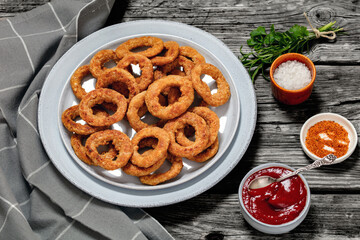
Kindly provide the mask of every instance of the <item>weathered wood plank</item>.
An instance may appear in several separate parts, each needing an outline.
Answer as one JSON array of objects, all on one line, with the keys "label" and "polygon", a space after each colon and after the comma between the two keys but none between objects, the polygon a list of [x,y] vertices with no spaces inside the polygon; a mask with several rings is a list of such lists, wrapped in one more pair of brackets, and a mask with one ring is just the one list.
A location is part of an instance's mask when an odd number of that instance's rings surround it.
[{"label": "weathered wood plank", "polygon": [[[336,63],[351,64],[359,63],[360,44],[358,40],[360,36],[360,28],[358,24],[360,17],[359,10],[360,6],[344,0],[329,4],[320,0],[316,1],[270,1],[264,2],[259,0],[255,1],[236,1],[232,0],[224,1],[169,1],[159,0],[155,1],[145,0],[139,0],[135,1],[117,1],[117,11],[113,11],[110,16],[110,24],[122,21],[130,21],[142,19],[163,19],[181,22],[198,27],[213,34],[221,40],[225,42],[236,55],[240,55],[239,48],[243,44],[247,50],[246,44],[249,34],[253,29],[261,25],[268,28],[271,24],[275,24],[276,29],[283,31],[286,30],[294,24],[308,25],[302,14],[304,11],[308,13],[310,19],[315,26],[320,26],[335,20],[338,22],[338,26],[343,26],[348,30],[349,34],[340,36],[335,42],[330,43],[326,40],[320,40],[321,44],[315,45],[309,55],[315,63],[338,64]],[[15,1],[8,1],[2,0],[0,3],[0,18],[13,16],[13,13],[29,10],[37,6],[48,2],[49,0]],[[123,18],[117,13],[126,7],[126,12]]]},{"label": "weathered wood plank", "polygon": [[198,27],[213,34],[225,43],[236,55],[240,55],[239,47],[246,44],[249,34],[253,29],[261,25],[268,28],[271,24],[275,24],[276,29],[283,31],[286,30],[294,24],[308,25],[302,13],[307,12],[310,19],[315,26],[320,26],[335,20],[338,22],[338,26],[343,26],[348,30],[350,34],[341,36],[333,43],[321,40],[322,43],[315,46],[310,53],[310,57],[317,63],[333,63],[352,64],[360,62],[359,55],[360,48],[359,44],[360,28],[358,24],[360,18],[359,9],[359,5],[354,4],[347,1],[340,1],[329,3],[322,1],[265,1],[204,1],[165,1],[161,0],[155,1],[145,0],[147,1],[130,1],[126,12],[123,21],[130,21],[142,19],[163,19],[181,22]]},{"label": "weathered wood plank", "polygon": [[278,236],[270,236],[257,231],[247,224],[240,213],[238,195],[236,194],[227,195],[209,194],[204,194],[179,204],[175,204],[170,206],[150,209],[145,209],[162,224],[173,235],[175,239],[224,239],[228,240],[235,239],[337,239],[357,239],[360,235],[360,214],[358,210],[360,207],[360,195],[347,195],[343,194],[335,195],[328,194],[324,195],[320,194],[312,194],[311,199],[311,207],[307,216],[300,226],[289,233]]},{"label": "weathered wood plank", "polygon": [[322,112],[332,112],[340,114],[355,122],[358,126],[357,130],[360,130],[357,120],[360,120],[360,103],[360,92],[359,94],[360,84],[359,78],[360,72],[360,66],[338,66],[316,65],[317,74],[312,94],[308,100],[302,104],[294,106],[285,105],[278,102],[272,97],[270,86],[270,82],[266,81],[260,76],[255,83],[255,89],[258,106],[258,123],[268,122],[277,123],[302,123],[315,114]]},{"label": "weathered wood plank", "polygon": [[50,0],[6,0],[0,0],[0,17],[10,17],[15,15],[16,13],[28,11],[40,5],[42,5],[48,2],[50,2]]}]

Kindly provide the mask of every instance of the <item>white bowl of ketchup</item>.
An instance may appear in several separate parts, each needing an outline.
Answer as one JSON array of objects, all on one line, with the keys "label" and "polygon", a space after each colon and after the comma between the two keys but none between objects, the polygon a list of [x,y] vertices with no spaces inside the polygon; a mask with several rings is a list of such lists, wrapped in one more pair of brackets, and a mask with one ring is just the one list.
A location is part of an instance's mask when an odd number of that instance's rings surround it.
[{"label": "white bowl of ketchup", "polygon": [[288,173],[295,170],[287,165],[277,163],[267,163],[256,167],[247,173],[240,183],[239,192],[240,209],[244,218],[251,226],[260,231],[269,234],[281,234],[289,232],[295,228],[305,219],[310,207],[310,189],[305,179],[301,174],[287,179],[279,183],[274,183],[264,188],[249,190],[248,186],[252,179],[265,175],[277,178]]}]

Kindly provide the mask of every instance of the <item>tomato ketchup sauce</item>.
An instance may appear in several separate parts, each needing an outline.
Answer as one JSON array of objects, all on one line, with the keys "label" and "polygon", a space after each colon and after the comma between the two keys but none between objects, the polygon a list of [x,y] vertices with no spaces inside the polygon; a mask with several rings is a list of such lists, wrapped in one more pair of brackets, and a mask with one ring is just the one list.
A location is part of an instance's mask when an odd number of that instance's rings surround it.
[{"label": "tomato ketchup sauce", "polygon": [[299,215],[306,205],[307,192],[305,184],[299,176],[294,176],[280,182],[276,182],[264,188],[254,189],[250,190],[248,187],[251,181],[256,178],[262,176],[270,176],[276,178],[283,176],[286,174],[291,172],[291,170],[281,167],[270,167],[258,171],[254,173],[247,178],[243,186],[242,193],[242,199],[245,207],[250,214],[256,219],[266,224],[279,225],[292,221]]}]

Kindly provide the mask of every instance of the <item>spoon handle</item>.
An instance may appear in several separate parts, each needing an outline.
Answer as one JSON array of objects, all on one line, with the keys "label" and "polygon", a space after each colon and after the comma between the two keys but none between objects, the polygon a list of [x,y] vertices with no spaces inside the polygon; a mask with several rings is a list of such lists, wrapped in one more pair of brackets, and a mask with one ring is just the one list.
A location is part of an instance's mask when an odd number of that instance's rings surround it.
[{"label": "spoon handle", "polygon": [[317,168],[323,165],[329,165],[333,164],[337,157],[333,154],[329,154],[323,158],[315,161],[313,163],[306,166],[298,169],[282,177],[277,179],[276,182],[279,182],[285,179],[298,174],[303,171],[309,170],[315,168]]}]

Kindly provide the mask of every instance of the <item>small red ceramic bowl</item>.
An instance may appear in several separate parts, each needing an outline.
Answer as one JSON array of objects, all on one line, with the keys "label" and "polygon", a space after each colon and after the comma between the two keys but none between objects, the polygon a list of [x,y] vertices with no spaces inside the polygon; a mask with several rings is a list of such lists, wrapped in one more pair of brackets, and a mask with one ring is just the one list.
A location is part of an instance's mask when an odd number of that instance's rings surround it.
[{"label": "small red ceramic bowl", "polygon": [[[316,70],[314,65],[312,61],[307,57],[301,54],[295,53],[288,53],[278,57],[272,64],[270,68],[270,72],[271,86],[272,93],[277,100],[285,104],[290,105],[294,105],[299,104],[303,102],[308,99],[311,94],[316,75]],[[275,70],[278,66],[284,62],[289,61],[295,61],[293,60],[303,63],[307,66],[310,71],[312,77],[311,81],[308,85],[303,88],[295,90],[289,90],[282,87],[278,85],[274,79],[274,74]]]}]

